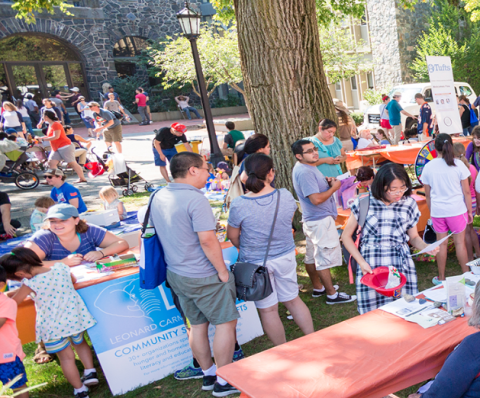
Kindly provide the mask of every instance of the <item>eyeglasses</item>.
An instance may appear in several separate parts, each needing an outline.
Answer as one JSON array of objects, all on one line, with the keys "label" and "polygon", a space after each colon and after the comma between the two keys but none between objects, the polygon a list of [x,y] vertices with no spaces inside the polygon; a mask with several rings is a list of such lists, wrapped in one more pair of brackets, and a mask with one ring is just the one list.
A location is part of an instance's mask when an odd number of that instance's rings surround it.
[{"label": "eyeglasses", "polygon": [[404,189],[395,190],[391,191],[393,190],[388,190],[386,191],[392,195],[399,195],[404,193],[409,189],[407,188],[402,188]]},{"label": "eyeglasses", "polygon": [[196,167],[197,169],[201,169],[209,171],[209,169],[207,168],[200,167]]},{"label": "eyeglasses", "polygon": [[315,148],[312,148],[308,150],[303,152],[302,154],[311,154],[315,152],[318,152],[318,148],[314,147]]}]

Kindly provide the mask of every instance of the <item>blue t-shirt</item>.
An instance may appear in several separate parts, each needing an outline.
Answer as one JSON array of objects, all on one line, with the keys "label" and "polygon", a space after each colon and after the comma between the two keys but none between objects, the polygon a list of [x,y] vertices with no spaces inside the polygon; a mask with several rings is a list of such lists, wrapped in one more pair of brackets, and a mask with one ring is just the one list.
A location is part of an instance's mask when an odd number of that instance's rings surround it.
[{"label": "blue t-shirt", "polygon": [[[150,97],[149,96],[147,92],[143,92],[143,93],[146,97]],[[149,106],[149,101],[150,100],[146,101],[146,105]]]},{"label": "blue t-shirt", "polygon": [[392,126],[401,124],[401,118],[400,113],[403,109],[397,101],[392,99],[387,105],[386,108],[389,113],[389,121]]},{"label": "blue t-shirt", "polygon": [[81,213],[87,211],[87,208],[78,189],[69,183],[65,183],[59,188],[54,187],[50,193],[50,197],[57,203],[70,203],[70,200],[75,199],[79,199],[78,212]]},{"label": "blue t-shirt", "polygon": [[333,195],[326,201],[318,205],[312,204],[308,196],[315,193],[320,193],[328,191],[330,187],[326,179],[317,167],[304,164],[297,162],[293,169],[293,184],[301,205],[302,211],[302,219],[304,222],[321,220],[331,215],[335,220],[337,217],[337,209]]},{"label": "blue t-shirt", "polygon": [[420,121],[418,124],[418,134],[423,134],[423,124],[427,122],[427,131],[429,135],[430,135],[433,129],[431,128],[432,118],[432,110],[428,103],[424,103],[420,108]]},{"label": "blue t-shirt", "polygon": [[269,260],[281,257],[291,252],[295,249],[295,245],[292,232],[292,219],[297,207],[295,200],[290,192],[283,188],[259,197],[241,196],[233,199],[229,213],[228,224],[235,228],[241,228],[239,261],[263,264],[279,193],[280,195],[280,203],[279,208],[268,257]]},{"label": "blue t-shirt", "polygon": [[[42,229],[34,234],[28,241],[35,243],[46,255],[45,260],[48,261],[60,260],[66,257],[72,253],[61,245],[59,240],[55,234],[49,230],[44,230]],[[88,230],[84,233],[80,235],[81,244],[75,253],[84,255],[91,251],[95,251],[97,247],[99,247],[105,237],[107,230],[103,228],[94,225],[88,224]]]},{"label": "blue t-shirt", "polygon": [[478,96],[474,102],[474,104],[472,104],[476,107],[480,106],[480,96]]},{"label": "blue t-shirt", "polygon": [[[343,146],[340,140],[336,137],[334,137],[334,141],[332,144],[328,145],[323,144],[317,137],[313,136],[314,137],[306,137],[305,139],[310,141],[314,144],[318,151],[319,158],[325,158],[330,157],[334,158],[340,156]],[[321,173],[326,177],[336,177],[342,174],[342,170],[340,164],[331,164],[325,163],[320,165],[316,166]]]}]

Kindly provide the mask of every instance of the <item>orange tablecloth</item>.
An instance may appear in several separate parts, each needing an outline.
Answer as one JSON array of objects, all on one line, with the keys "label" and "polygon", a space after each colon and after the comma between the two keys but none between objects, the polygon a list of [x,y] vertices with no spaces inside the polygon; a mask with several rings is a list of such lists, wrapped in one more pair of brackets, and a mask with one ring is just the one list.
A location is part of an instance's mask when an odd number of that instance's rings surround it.
[{"label": "orange tablecloth", "polygon": [[[362,166],[362,157],[363,159],[363,165],[371,165],[373,157],[375,157],[377,163],[387,159],[395,163],[402,164],[414,164],[416,158],[420,150],[428,141],[416,143],[409,145],[390,146],[386,148],[369,151],[355,151],[347,153],[347,169],[350,170],[355,169]],[[471,141],[471,138],[465,137],[454,137],[453,142],[461,142],[466,148]]]},{"label": "orange tablecloth", "polygon": [[371,398],[382,397],[433,377],[439,371],[447,356],[464,337],[475,332],[475,328],[467,327],[467,318],[459,318],[447,324],[426,329],[380,310],[376,310],[356,317],[218,369],[216,373],[243,392],[242,397],[259,398],[275,397],[290,398],[326,397],[359,398]]},{"label": "orange tablecloth", "polygon": [[[34,303],[30,298],[26,298],[18,307],[17,320],[17,327],[22,345],[34,341],[35,341],[35,332],[36,312]],[[90,286],[102,283],[138,273],[139,271],[138,266],[117,271],[110,275],[94,280],[74,284],[74,288],[77,290]],[[132,248],[123,253],[139,253],[139,247],[132,247]],[[224,242],[220,244],[223,250],[224,249],[232,246],[231,242]]]}]

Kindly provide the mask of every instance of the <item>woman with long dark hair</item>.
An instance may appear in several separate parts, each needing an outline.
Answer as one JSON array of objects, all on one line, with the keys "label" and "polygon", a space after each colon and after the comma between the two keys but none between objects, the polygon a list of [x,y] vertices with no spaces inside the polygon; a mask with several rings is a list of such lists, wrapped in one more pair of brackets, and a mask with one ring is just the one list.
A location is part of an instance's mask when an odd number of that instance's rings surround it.
[{"label": "woman with long dark hair", "polygon": [[337,129],[340,140],[345,151],[353,151],[353,147],[352,136],[356,136],[356,127],[355,122],[350,115],[349,111],[344,105],[342,101],[334,99],[334,105],[336,112],[338,120],[338,129]]},{"label": "woman with long dark hair", "polygon": [[313,333],[313,323],[309,310],[298,295],[298,289],[296,269],[295,245],[292,233],[292,220],[297,207],[296,203],[291,193],[285,189],[275,189],[270,185],[275,176],[272,159],[264,154],[256,153],[249,156],[245,161],[245,169],[248,176],[246,182],[247,194],[234,199],[231,206],[228,220],[227,235],[231,242],[240,249],[239,261],[263,265],[276,207],[279,200],[279,207],[266,264],[274,291],[271,295],[260,301],[255,302],[260,314],[264,330],[274,345],[286,343],[285,331],[278,313],[278,303],[282,302],[291,313],[295,322],[305,334]]},{"label": "woman with long dark hair", "polygon": [[[473,223],[471,194],[469,184],[470,171],[461,160],[455,158],[452,138],[449,134],[442,133],[435,138],[435,148],[439,156],[425,165],[421,176],[421,180],[425,187],[426,198],[435,232],[438,240],[447,236],[449,231],[453,232],[453,237],[457,258],[464,273],[468,271],[466,264],[468,259],[465,241],[465,231],[468,223]],[[433,284],[440,284],[445,278],[445,272],[448,240],[441,244],[437,260],[439,275],[432,280]]]}]

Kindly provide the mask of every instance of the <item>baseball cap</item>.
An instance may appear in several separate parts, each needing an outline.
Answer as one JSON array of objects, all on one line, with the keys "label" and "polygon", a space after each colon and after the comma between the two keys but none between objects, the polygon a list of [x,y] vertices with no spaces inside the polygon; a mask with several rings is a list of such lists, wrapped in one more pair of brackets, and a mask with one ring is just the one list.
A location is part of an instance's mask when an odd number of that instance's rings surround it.
[{"label": "baseball cap", "polygon": [[77,87],[74,87],[70,89],[70,91],[74,91],[77,92],[81,90]]},{"label": "baseball cap", "polygon": [[49,169],[43,174],[45,175],[54,176],[58,176],[63,177],[64,175],[63,171],[59,169]]},{"label": "baseball cap", "polygon": [[49,208],[46,216],[44,220],[55,218],[63,220],[66,220],[72,217],[79,217],[78,209],[69,204],[64,203],[58,204],[53,206]]},{"label": "baseball cap", "polygon": [[185,133],[187,130],[186,126],[182,124],[178,123],[174,123],[171,125],[171,129],[172,128],[178,132]]},{"label": "baseball cap", "polygon": [[27,93],[26,95],[25,93],[25,98],[32,99],[33,98],[33,94],[29,93]]}]

